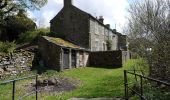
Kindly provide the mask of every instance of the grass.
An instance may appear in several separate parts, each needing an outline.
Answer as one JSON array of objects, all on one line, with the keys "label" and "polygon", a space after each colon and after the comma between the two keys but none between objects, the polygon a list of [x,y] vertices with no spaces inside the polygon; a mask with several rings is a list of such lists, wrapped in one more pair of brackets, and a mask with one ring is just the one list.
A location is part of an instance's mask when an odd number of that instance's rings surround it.
[{"label": "grass", "polygon": [[[123,97],[124,95],[123,74],[123,70],[128,69],[133,69],[135,65],[135,68],[141,68],[144,66],[146,66],[146,64],[143,60],[139,59],[137,60],[129,60],[122,68],[114,69],[97,68],[89,67],[74,69],[65,71],[60,73],[53,71],[48,71],[43,74],[43,76],[50,77],[60,76],[63,77],[70,77],[81,81],[81,85],[79,85],[77,89],[74,90],[69,92],[55,93],[43,93],[39,94],[39,98],[41,98],[41,100],[66,100],[73,97],[85,97],[89,98],[94,97]],[[11,92],[11,87],[10,85],[6,85],[4,86],[0,86],[0,100],[9,100],[11,96],[7,95],[2,95],[2,93]],[[18,96],[25,93],[24,89],[23,84],[27,84],[31,81],[29,80],[25,80],[18,83],[18,84],[18,91],[16,91],[17,95]],[[33,96],[28,98],[26,99],[28,100],[34,100],[35,96]],[[131,79],[135,78],[130,76],[129,78]],[[21,89],[19,89],[19,88],[23,88]]]}]

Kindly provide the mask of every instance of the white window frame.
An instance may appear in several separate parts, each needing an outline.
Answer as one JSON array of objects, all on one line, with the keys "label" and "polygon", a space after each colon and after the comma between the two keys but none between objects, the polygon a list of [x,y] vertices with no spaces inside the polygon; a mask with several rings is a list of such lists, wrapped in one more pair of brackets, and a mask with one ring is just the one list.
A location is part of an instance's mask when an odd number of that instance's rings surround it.
[{"label": "white window frame", "polygon": [[94,43],[95,41],[95,45],[94,48],[95,46],[95,51],[99,51],[99,41],[100,40],[96,39],[95,39]]}]

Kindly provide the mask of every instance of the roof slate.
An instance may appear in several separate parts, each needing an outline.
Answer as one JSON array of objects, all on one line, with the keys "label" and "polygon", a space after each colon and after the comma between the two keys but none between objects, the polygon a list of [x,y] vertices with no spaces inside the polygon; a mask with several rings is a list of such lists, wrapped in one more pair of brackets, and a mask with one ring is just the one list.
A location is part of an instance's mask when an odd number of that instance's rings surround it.
[{"label": "roof slate", "polygon": [[85,48],[80,48],[82,47],[76,45],[72,43],[67,41],[60,38],[49,37],[47,36],[43,36],[44,38],[51,42],[60,46],[70,48],[79,49],[83,49]]}]

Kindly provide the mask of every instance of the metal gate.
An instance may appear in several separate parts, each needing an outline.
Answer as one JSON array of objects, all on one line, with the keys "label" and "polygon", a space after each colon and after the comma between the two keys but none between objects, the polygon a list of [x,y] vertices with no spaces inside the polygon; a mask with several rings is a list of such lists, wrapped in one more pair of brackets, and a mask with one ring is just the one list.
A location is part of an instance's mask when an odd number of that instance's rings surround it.
[{"label": "metal gate", "polygon": [[63,52],[63,69],[69,69],[69,50],[68,49],[64,49]]},{"label": "metal gate", "polygon": [[[13,83],[12,84],[12,89],[11,87],[12,93],[12,97],[11,95],[12,100],[17,100],[15,99],[20,100],[22,100],[27,97],[34,95],[35,95],[35,100],[38,100],[38,86],[37,85],[38,75],[31,75],[31,76],[20,78],[15,79],[11,80],[5,81],[1,83],[0,84],[1,85],[5,86],[5,85]],[[35,78],[35,89],[33,91],[29,92],[24,95],[19,97],[18,99],[14,96],[16,96],[16,84],[17,86],[16,82],[23,80],[30,79],[34,78],[33,79]],[[0,100],[2,99],[3,100],[3,97],[0,97]],[[7,92],[6,94],[8,94]]]}]

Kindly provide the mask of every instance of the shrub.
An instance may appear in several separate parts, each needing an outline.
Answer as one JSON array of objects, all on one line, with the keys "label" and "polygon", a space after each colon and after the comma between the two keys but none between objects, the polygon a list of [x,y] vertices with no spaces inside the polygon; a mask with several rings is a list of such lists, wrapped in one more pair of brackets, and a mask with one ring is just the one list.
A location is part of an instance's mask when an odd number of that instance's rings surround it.
[{"label": "shrub", "polygon": [[60,38],[65,39],[66,36],[64,34],[60,33],[49,32],[47,35],[52,37],[56,37]]},{"label": "shrub", "polygon": [[43,29],[38,29],[34,31],[28,31],[24,33],[22,33],[19,37],[18,43],[19,42],[37,42],[39,36],[48,35],[49,33],[49,29],[45,29],[41,28]]},{"label": "shrub", "polygon": [[14,52],[14,51],[16,47],[16,46],[15,42],[10,42],[6,41],[8,42],[0,42],[0,52],[5,53],[10,53]]}]

